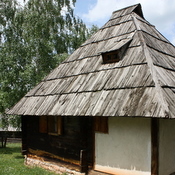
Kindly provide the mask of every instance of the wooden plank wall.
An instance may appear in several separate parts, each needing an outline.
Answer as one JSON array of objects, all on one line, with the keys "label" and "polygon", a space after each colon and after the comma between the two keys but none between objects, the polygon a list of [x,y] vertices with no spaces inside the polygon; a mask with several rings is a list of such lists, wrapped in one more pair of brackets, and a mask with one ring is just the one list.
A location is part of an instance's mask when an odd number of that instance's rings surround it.
[{"label": "wooden plank wall", "polygon": [[63,158],[72,160],[76,160],[80,161],[80,154],[81,150],[85,150],[87,153],[87,158],[88,164],[92,166],[93,161],[92,158],[93,145],[92,126],[92,118],[90,117],[63,117],[63,134],[58,136],[50,135],[46,133],[40,133],[39,130],[39,117],[37,116],[27,116],[23,117],[23,126],[24,130],[23,135],[23,144],[25,148],[22,149],[26,149],[26,146],[28,151],[31,149],[36,150],[41,150]]}]

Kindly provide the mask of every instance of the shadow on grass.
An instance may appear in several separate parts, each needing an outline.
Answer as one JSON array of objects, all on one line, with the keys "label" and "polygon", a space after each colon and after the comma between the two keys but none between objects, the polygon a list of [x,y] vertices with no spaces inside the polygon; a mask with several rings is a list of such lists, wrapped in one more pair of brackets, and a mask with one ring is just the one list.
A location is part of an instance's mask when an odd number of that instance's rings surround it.
[{"label": "shadow on grass", "polygon": [[21,148],[19,144],[19,146],[12,146],[12,147],[8,145],[4,148],[0,148],[0,154],[7,154],[20,153],[21,152]]},{"label": "shadow on grass", "polygon": [[18,159],[24,159],[24,156],[22,155],[20,156],[16,156],[13,158]]}]

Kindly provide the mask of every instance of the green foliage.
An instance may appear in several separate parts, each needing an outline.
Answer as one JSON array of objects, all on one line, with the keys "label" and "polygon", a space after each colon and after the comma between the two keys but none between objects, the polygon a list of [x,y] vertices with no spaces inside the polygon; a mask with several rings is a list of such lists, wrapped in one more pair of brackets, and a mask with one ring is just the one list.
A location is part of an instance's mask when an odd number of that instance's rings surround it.
[{"label": "green foliage", "polygon": [[24,165],[24,157],[21,155],[20,150],[21,152],[20,144],[18,143],[10,143],[12,144],[7,144],[7,148],[0,148],[0,167],[0,174],[5,175],[38,175],[42,174],[47,175],[55,175],[55,173],[50,172],[40,168],[36,167],[28,167]]},{"label": "green foliage", "polygon": [[0,113],[4,113],[4,111],[14,105],[18,101],[45,76],[70,54],[84,42],[96,29],[93,25],[92,29],[88,29],[81,19],[74,17],[72,6],[75,4],[75,0],[71,1],[67,0],[29,0],[24,6],[19,6],[16,0],[0,0]]},{"label": "green foliage", "polygon": [[12,127],[10,128],[17,130],[15,131],[20,131],[21,129],[21,120],[20,116],[13,115],[9,115],[3,114],[1,118],[0,119],[0,128],[3,128],[5,130],[11,129],[8,127]]}]

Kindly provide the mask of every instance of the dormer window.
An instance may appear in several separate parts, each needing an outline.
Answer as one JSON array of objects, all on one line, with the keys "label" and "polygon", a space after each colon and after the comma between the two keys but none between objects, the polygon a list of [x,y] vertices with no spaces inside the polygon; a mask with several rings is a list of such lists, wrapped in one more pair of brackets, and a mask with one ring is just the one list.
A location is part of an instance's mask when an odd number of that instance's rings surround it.
[{"label": "dormer window", "polygon": [[108,53],[104,53],[102,54],[103,60],[104,63],[108,63],[119,62],[120,60],[119,53],[118,49],[117,51],[110,52]]},{"label": "dormer window", "polygon": [[129,38],[116,42],[115,42],[109,46],[103,51],[101,52],[103,60],[103,62],[104,64],[111,63],[119,62],[124,56],[128,47],[129,47],[129,45],[132,39],[131,38],[127,39]]}]

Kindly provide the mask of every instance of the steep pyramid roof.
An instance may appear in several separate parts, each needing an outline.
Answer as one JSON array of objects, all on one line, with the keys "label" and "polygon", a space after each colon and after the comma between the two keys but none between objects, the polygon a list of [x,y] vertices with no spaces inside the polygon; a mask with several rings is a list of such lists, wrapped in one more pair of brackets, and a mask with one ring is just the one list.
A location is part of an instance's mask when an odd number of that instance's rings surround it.
[{"label": "steep pyramid roof", "polygon": [[[12,109],[8,111],[8,114],[29,115],[33,115],[86,116],[133,116],[175,118],[175,47],[164,37],[156,30],[154,26],[144,19],[140,3],[114,12],[108,22],[95,34],[78,48],[74,53],[55,69],[41,82],[24,96]],[[105,59],[111,58],[109,54],[113,54],[120,57],[116,62],[111,61],[105,63]]]}]

